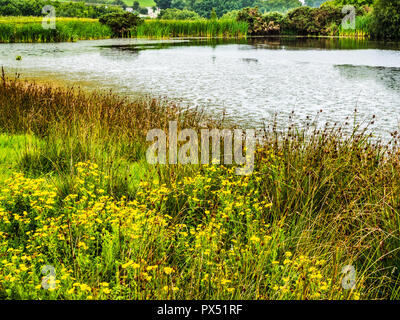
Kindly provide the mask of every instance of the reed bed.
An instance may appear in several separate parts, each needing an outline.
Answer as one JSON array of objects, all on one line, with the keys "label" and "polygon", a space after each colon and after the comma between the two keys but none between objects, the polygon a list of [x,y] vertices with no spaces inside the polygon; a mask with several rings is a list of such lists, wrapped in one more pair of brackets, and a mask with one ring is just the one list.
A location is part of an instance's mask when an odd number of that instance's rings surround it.
[{"label": "reed bed", "polygon": [[340,37],[361,38],[369,38],[371,34],[371,30],[372,20],[373,20],[372,15],[365,15],[363,16],[356,16],[356,25],[355,29],[344,29],[342,28],[344,27],[340,26],[339,27],[338,33]]},{"label": "reed bed", "polygon": [[110,38],[112,34],[111,30],[106,26],[101,24],[95,19],[65,18],[56,18],[56,29],[46,29],[42,27],[42,18],[34,17],[2,17],[0,20],[0,42],[6,43],[15,42],[58,42],[84,40]]},{"label": "reed bed", "polygon": [[160,38],[179,37],[186,37],[190,36],[197,37],[213,37],[236,38],[243,38],[247,36],[248,25],[244,22],[240,22],[233,20],[196,20],[192,21],[180,20],[146,20],[145,23],[138,26],[136,31],[135,36],[140,37]]},{"label": "reed bed", "polygon": [[[0,167],[8,171],[9,179],[3,182],[0,191],[0,293],[2,298],[25,299],[362,299],[399,299],[400,197],[400,136],[394,131],[391,142],[371,141],[367,129],[337,124],[318,129],[310,125],[303,129],[290,126],[283,132],[278,132],[274,123],[264,129],[264,144],[257,147],[254,173],[246,177],[234,175],[234,166],[214,165],[150,165],[145,162],[146,132],[153,127],[167,130],[168,120],[177,120],[180,128],[202,129],[206,122],[211,128],[224,125],[195,110],[185,110],[170,102],[144,97],[131,100],[108,93],[90,92],[16,80],[3,77],[0,84],[0,155],[14,147],[15,157],[0,156]],[[55,287],[50,290],[42,288],[41,267],[52,264],[56,271]],[[352,265],[357,270],[353,289],[343,288],[345,277],[341,269],[346,265]]]}]

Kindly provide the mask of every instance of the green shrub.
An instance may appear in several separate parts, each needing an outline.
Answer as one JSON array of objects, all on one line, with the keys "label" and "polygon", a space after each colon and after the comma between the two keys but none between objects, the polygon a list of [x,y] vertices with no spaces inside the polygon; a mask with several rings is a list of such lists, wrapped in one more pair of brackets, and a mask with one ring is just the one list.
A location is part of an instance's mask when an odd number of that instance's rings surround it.
[{"label": "green shrub", "polygon": [[373,20],[371,29],[372,37],[380,39],[391,39],[400,40],[400,0],[377,0],[373,14]]},{"label": "green shrub", "polygon": [[161,10],[161,11],[158,17],[159,19],[168,20],[196,20],[200,19],[200,17],[196,12],[187,10],[182,10],[174,8],[170,8],[168,9]]},{"label": "green shrub", "polygon": [[142,23],[142,19],[138,15],[134,13],[126,12],[119,13],[111,13],[100,17],[99,22],[110,27],[115,37],[116,36],[121,37],[125,36],[129,36],[133,28],[137,26]]},{"label": "green shrub", "polygon": [[233,10],[229,12],[228,12],[223,15],[222,16],[220,19],[225,20],[236,20],[239,12],[239,10]]},{"label": "green shrub", "polygon": [[267,14],[263,16],[258,10],[257,6],[256,8],[246,8],[242,10],[238,13],[237,20],[242,21],[247,23],[249,27],[248,33],[254,35],[262,35],[279,34],[281,30],[280,21],[281,23],[283,16],[279,13],[275,13],[277,12]]},{"label": "green shrub", "polygon": [[340,8],[334,7],[329,6],[329,7],[318,8],[304,7],[297,8],[289,12],[288,13],[283,22],[283,27],[286,33],[302,35],[322,35],[329,34],[331,24],[340,25],[343,15]]}]

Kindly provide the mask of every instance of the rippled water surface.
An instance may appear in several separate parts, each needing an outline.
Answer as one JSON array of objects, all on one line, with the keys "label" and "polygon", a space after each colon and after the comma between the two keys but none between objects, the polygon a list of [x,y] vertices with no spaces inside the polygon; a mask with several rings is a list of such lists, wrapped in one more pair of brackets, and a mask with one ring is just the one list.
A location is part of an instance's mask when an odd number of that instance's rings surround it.
[{"label": "rippled water surface", "polygon": [[[78,82],[85,86],[111,89],[131,95],[142,91],[176,100],[186,105],[199,105],[214,113],[221,114],[224,109],[228,117],[249,125],[261,126],[277,115],[280,125],[285,126],[289,113],[294,110],[298,121],[302,122],[307,116],[314,117],[321,108],[320,121],[343,122],[348,115],[352,118],[356,107],[359,119],[366,121],[376,114],[374,130],[383,135],[397,129],[400,118],[400,51],[398,45],[383,44],[363,41],[324,39],[263,39],[228,42],[219,41],[181,40],[158,41],[152,40],[117,39],[54,44],[0,44],[0,64],[9,72],[18,71],[22,76],[50,78]],[[22,61],[16,61],[16,55],[22,55]]]}]

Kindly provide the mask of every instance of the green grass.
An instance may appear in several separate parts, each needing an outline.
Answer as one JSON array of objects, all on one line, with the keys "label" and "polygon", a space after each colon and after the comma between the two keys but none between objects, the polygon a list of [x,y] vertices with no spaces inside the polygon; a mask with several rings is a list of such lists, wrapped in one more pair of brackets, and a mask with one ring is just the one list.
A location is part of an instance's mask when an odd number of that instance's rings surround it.
[{"label": "green grass", "polygon": [[53,42],[70,41],[95,39],[110,38],[112,33],[109,27],[102,25],[95,19],[71,18],[57,18],[56,23],[56,29],[44,29],[42,26],[42,18],[38,17],[0,17],[0,42]]},{"label": "green grass", "polygon": [[[161,101],[145,96],[132,100],[109,93],[83,91],[2,78],[0,82],[0,167],[3,177],[12,177],[0,187],[0,296],[5,299],[358,299],[399,299],[400,185],[399,137],[396,133],[391,144],[371,141],[367,133],[356,126],[327,127],[318,131],[310,126],[303,129],[290,127],[284,132],[266,128],[264,144],[257,147],[254,172],[248,176],[235,176],[233,165],[150,165],[145,161],[147,131],[157,127],[167,132],[169,120],[177,120],[180,128],[201,129],[199,123],[208,123],[209,128],[221,128],[222,124],[197,111],[178,108],[174,102]],[[358,273],[354,290],[343,290],[341,269],[346,265],[353,265]],[[57,276],[54,290],[43,290],[41,268],[45,265],[53,265]]]},{"label": "green grass", "polygon": [[366,15],[362,16],[356,16],[356,27],[353,31],[353,29],[343,29],[342,26],[339,26],[338,31],[338,35],[341,37],[363,38],[369,38],[370,34],[371,34],[370,30],[372,22],[372,15]]},{"label": "green grass", "polygon": [[37,140],[32,136],[27,134],[13,135],[4,134],[0,134],[0,182],[4,182],[4,180],[11,177],[11,173],[18,170],[18,160],[21,156],[24,151],[33,143]]},{"label": "green grass", "polygon": [[[156,6],[156,2],[155,4],[154,0],[138,0],[141,7],[152,7]],[[134,1],[134,0],[133,1],[129,0],[124,0],[124,1],[127,5],[132,6],[132,5]]]},{"label": "green grass", "polygon": [[[56,30],[47,29],[43,29],[41,23],[43,18],[37,17],[0,17],[0,42],[48,42],[71,41],[90,39],[95,39],[110,38],[112,34],[108,27],[101,24],[95,19],[65,18],[58,18],[56,22]],[[248,27],[246,23],[232,20],[216,20],[218,21],[206,20],[189,21],[179,20],[145,20],[143,24],[139,25],[136,30],[132,33],[132,37],[166,38],[173,37],[183,37],[187,36],[198,37],[212,37],[241,38],[246,37]]]},{"label": "green grass", "polygon": [[183,37],[187,36],[200,37],[216,37],[237,38],[246,37],[248,28],[247,23],[234,21],[235,20],[218,20],[214,21],[210,20],[197,20],[193,21],[179,20],[146,20],[144,24],[138,25],[136,33],[137,37],[165,38],[172,37]]}]

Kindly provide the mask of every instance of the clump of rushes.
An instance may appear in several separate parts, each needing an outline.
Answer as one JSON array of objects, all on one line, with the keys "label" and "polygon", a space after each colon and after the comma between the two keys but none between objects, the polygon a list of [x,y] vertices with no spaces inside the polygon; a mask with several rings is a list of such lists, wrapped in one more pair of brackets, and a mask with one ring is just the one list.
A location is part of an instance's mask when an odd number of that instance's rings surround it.
[{"label": "clump of rushes", "polygon": [[42,18],[36,17],[2,17],[0,21],[0,42],[6,43],[15,42],[53,42],[70,41],[95,39],[110,38],[112,35],[111,29],[107,26],[101,24],[95,19],[67,18],[56,18],[56,29],[44,29],[42,26]]},{"label": "clump of rushes", "polygon": [[181,37],[193,36],[194,37],[213,37],[236,38],[244,38],[247,36],[248,24],[245,22],[239,22],[235,20],[205,20],[147,20],[142,24],[137,27],[135,36],[140,37],[151,37],[158,38]]},{"label": "clump of rushes", "polygon": [[[310,126],[302,130],[291,126],[284,132],[278,132],[274,127],[265,129],[265,144],[257,148],[254,172],[248,176],[235,176],[234,166],[213,165],[201,166],[144,166],[144,153],[136,150],[145,150],[144,134],[148,128],[167,128],[168,120],[178,118],[182,127],[194,127],[204,116],[194,111],[182,111],[175,105],[145,97],[131,102],[111,94],[89,93],[12,80],[4,78],[0,84],[0,125],[4,134],[28,133],[37,137],[35,145],[28,143],[19,163],[20,170],[3,183],[0,193],[0,291],[3,298],[46,299],[354,299],[399,298],[399,232],[400,184],[399,137],[397,131],[390,142],[371,141],[366,131],[355,127],[347,135],[345,126],[328,126],[320,130]],[[41,269],[43,265],[53,265],[56,272],[55,289],[43,290]],[[345,290],[342,286],[344,265],[354,265],[356,272],[355,289]],[[141,169],[143,174],[136,180],[123,173],[122,166],[134,168],[133,175]],[[124,178],[135,181],[132,189],[122,187]]]}]

